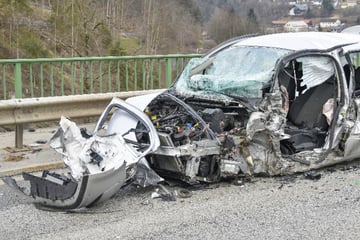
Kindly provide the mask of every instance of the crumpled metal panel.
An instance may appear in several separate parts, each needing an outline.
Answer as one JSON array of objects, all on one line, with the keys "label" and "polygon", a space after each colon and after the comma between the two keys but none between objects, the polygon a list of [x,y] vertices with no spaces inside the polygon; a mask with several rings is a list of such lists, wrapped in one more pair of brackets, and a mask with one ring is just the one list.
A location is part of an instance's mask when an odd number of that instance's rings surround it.
[{"label": "crumpled metal panel", "polygon": [[[156,131],[146,115],[139,110],[127,103],[119,99],[113,99],[100,118],[93,135],[84,135],[75,123],[64,117],[61,118],[59,129],[50,140],[50,146],[62,155],[65,164],[71,171],[71,176],[46,172],[45,171],[41,177],[29,174],[23,174],[24,180],[30,181],[30,189],[27,190],[17,184],[15,180],[11,178],[5,180],[11,186],[32,197],[34,201],[44,206],[65,209],[73,209],[87,207],[110,198],[130,179],[134,177],[136,173],[136,164],[147,154],[156,150],[160,144]],[[146,148],[138,149],[134,143],[125,139],[121,134],[115,132],[103,135],[99,133],[110,112],[114,108],[121,109],[146,126],[150,140]],[[149,178],[146,182],[142,182],[143,185],[151,184],[163,180],[155,174],[150,168],[142,168]],[[141,162],[140,166],[147,166]]]}]

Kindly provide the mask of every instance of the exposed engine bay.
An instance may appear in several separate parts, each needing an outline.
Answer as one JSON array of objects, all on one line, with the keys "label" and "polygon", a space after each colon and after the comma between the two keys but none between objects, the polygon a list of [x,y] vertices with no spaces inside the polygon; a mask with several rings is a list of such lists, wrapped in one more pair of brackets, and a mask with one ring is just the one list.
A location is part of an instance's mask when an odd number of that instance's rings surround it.
[{"label": "exposed engine bay", "polygon": [[[204,102],[195,107],[195,110],[176,97],[168,93],[164,93],[153,99],[149,105],[145,108],[145,112],[150,118],[158,133],[161,145],[155,152],[147,156],[148,161],[152,169],[164,177],[181,179],[189,183],[199,182],[197,181],[210,182],[218,181],[223,177],[233,177],[250,176],[250,169],[253,165],[251,156],[246,148],[244,134],[248,115],[245,108],[234,102],[232,106],[226,106],[224,112],[219,101],[219,107],[211,108],[209,106],[214,105],[215,101]],[[147,141],[139,134],[138,141]]]},{"label": "exposed engine bay", "polygon": [[[246,126],[249,116],[247,109],[235,102],[225,105],[219,101],[201,101],[198,99],[193,102],[186,103],[171,94],[165,93],[154,98],[146,108],[144,112],[149,116],[158,133],[161,145],[154,153],[150,154],[147,158],[151,168],[164,177],[180,179],[189,183],[195,183],[199,181],[206,182],[213,182],[218,181],[223,177],[232,177],[251,176],[250,169],[253,165],[251,157],[246,147]],[[138,140],[142,142],[141,136]]]}]

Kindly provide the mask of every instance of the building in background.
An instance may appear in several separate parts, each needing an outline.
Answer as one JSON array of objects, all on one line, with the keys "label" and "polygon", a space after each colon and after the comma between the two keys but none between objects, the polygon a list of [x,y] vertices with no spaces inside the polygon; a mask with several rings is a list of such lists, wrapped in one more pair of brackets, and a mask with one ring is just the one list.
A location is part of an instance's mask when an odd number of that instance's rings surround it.
[{"label": "building in background", "polygon": [[305,21],[301,20],[302,21],[291,21],[287,22],[284,26],[284,31],[287,32],[305,32],[309,31],[309,29],[308,25]]}]

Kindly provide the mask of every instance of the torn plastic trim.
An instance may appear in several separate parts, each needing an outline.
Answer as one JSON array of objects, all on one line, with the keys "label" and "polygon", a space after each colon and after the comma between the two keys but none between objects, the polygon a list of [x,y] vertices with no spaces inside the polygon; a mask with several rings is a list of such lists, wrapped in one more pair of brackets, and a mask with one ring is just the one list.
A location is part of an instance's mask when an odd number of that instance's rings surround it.
[{"label": "torn plastic trim", "polygon": [[[92,206],[94,204],[106,200],[115,194],[121,187],[124,183],[126,178],[125,163],[120,168],[96,174],[85,175],[76,183],[73,179],[71,183],[77,184],[76,190],[72,196],[65,199],[62,199],[56,196],[55,190],[50,187],[56,185],[58,190],[61,189],[65,191],[66,185],[62,185],[58,183],[55,183],[43,177],[39,177],[29,174],[24,174],[24,179],[30,181],[31,186],[30,189],[30,196],[34,198],[35,202],[48,207],[63,209],[75,209]],[[51,195],[53,199],[49,199]]]}]

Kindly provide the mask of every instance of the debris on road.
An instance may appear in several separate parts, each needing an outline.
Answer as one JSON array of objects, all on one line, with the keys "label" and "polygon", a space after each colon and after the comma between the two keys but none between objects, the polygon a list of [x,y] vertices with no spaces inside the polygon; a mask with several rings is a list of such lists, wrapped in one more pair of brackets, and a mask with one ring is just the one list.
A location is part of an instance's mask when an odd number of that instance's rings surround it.
[{"label": "debris on road", "polygon": [[164,186],[160,184],[158,184],[159,188],[155,188],[157,189],[151,194],[151,198],[153,199],[156,198],[160,198],[164,201],[176,201],[176,196],[175,192],[170,191]]},{"label": "debris on road", "polygon": [[47,142],[47,140],[46,140],[40,139],[42,140],[36,140],[35,143],[40,144],[46,144]]},{"label": "debris on road", "polygon": [[37,130],[34,128],[28,128],[28,132],[35,132]]},{"label": "debris on road", "polygon": [[10,155],[6,157],[5,161],[14,162],[20,161],[24,159],[25,159],[25,154],[21,154],[19,155]]},{"label": "debris on road", "polygon": [[188,198],[192,197],[192,192],[186,189],[177,189],[179,190],[175,190],[175,195],[180,198]]},{"label": "debris on road", "polygon": [[304,175],[305,179],[314,180],[319,180],[321,177],[321,173],[314,171],[308,171],[310,172],[305,172]]},{"label": "debris on road", "polygon": [[25,152],[29,152],[33,151],[33,148],[30,146],[28,146],[24,145],[23,148],[7,147],[6,147],[3,149],[10,153],[16,153]]}]

